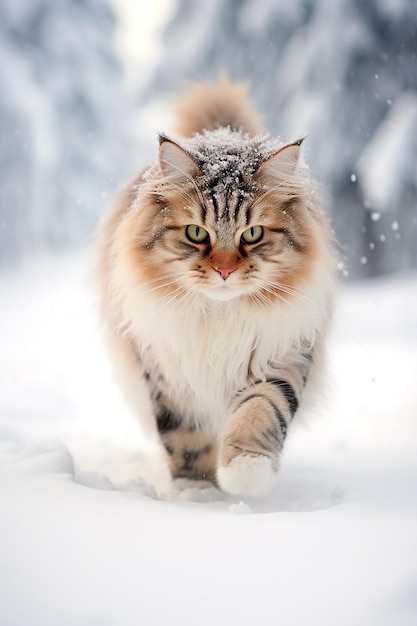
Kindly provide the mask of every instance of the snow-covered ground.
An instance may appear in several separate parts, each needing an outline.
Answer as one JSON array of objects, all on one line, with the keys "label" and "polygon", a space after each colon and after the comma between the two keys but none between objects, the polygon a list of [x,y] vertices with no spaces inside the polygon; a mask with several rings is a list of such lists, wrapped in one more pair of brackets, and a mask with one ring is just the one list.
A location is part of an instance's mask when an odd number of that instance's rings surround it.
[{"label": "snow-covered ground", "polygon": [[115,388],[96,326],[93,299],[84,259],[42,260],[22,272],[0,276],[0,625],[5,626],[118,626],[179,625],[416,626],[417,614],[417,276],[376,280],[343,289],[335,322],[325,396],[314,417],[294,427],[285,452],[279,483],[271,494],[258,500],[229,497],[213,488],[178,490],[163,498],[140,476],[160,480],[146,458],[147,444]]}]

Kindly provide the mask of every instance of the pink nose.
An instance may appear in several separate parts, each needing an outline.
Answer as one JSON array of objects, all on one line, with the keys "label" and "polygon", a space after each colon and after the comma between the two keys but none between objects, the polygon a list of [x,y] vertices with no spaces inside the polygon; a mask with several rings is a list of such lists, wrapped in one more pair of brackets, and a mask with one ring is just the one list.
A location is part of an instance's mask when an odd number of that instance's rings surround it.
[{"label": "pink nose", "polygon": [[235,271],[235,268],[221,267],[216,267],[215,270],[220,274],[224,281],[225,280],[229,277],[229,275]]}]

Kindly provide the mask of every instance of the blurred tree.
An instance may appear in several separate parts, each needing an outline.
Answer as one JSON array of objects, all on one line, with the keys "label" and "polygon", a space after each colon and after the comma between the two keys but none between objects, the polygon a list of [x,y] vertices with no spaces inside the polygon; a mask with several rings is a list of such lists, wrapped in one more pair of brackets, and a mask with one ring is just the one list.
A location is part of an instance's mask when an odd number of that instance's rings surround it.
[{"label": "blurred tree", "polygon": [[123,95],[121,66],[118,62],[113,43],[115,20],[107,0],[3,0],[0,4],[0,184],[0,260],[13,259],[45,243],[51,247],[84,242],[90,235],[105,202],[105,197],[122,175],[127,138],[126,127],[126,100]]},{"label": "blurred tree", "polygon": [[165,51],[142,95],[144,107],[156,98],[171,93],[190,80],[214,79],[222,68],[234,79],[250,79],[254,99],[265,116],[265,126],[286,141],[307,133],[307,160],[313,172],[330,190],[330,209],[336,234],[348,263],[350,276],[365,276],[417,267],[417,0],[293,0],[228,0],[179,0],[176,15],[165,31]]}]

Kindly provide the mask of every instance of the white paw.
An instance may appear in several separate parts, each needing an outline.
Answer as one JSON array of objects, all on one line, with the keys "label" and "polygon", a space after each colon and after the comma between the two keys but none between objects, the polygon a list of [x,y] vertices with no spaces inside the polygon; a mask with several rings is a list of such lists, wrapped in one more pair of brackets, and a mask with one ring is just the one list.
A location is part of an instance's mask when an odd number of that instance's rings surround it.
[{"label": "white paw", "polygon": [[267,493],[272,487],[276,480],[277,472],[273,469],[271,461],[268,457],[262,455],[250,456],[252,455],[241,454],[233,459],[227,466],[219,466],[217,473],[217,477],[220,488],[230,494],[237,495],[258,496]]}]

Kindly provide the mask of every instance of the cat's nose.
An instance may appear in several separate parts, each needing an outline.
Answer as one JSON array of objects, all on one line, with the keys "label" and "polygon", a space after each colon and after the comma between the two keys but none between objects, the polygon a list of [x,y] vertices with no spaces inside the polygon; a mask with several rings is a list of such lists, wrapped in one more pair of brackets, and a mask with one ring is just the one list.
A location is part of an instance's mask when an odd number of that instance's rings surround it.
[{"label": "cat's nose", "polygon": [[225,280],[229,277],[230,274],[234,272],[236,268],[224,267],[216,267],[215,270],[220,274],[224,281]]}]

